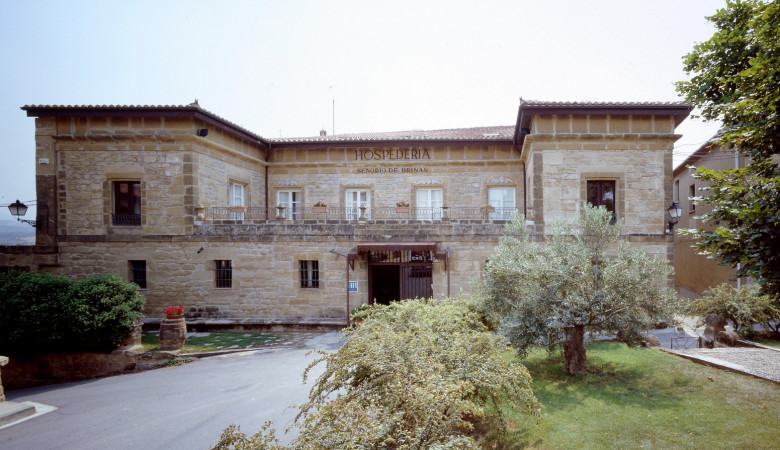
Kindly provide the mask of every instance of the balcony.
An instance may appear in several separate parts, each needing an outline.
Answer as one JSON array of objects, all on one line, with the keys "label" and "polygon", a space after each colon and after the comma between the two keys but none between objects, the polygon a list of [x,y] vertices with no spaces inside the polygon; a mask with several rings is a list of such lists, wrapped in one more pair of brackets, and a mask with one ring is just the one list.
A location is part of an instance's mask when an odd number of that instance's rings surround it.
[{"label": "balcony", "polygon": [[353,208],[351,207],[306,207],[292,210],[286,207],[212,207],[198,209],[198,221],[210,224],[226,224],[303,223],[353,224],[365,222],[372,223],[381,223],[410,224],[440,222],[485,223],[501,223],[510,221],[517,208],[455,207],[414,208],[384,207],[371,208],[367,207]]}]

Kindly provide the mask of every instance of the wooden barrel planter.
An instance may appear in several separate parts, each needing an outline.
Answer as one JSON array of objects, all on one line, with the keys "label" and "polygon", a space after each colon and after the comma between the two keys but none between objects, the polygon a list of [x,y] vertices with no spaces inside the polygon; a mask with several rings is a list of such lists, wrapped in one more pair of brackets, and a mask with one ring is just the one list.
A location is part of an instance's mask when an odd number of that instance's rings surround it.
[{"label": "wooden barrel planter", "polygon": [[178,350],[183,346],[186,338],[186,323],[184,317],[180,316],[177,318],[170,318],[171,316],[162,319],[159,332],[160,350]]}]

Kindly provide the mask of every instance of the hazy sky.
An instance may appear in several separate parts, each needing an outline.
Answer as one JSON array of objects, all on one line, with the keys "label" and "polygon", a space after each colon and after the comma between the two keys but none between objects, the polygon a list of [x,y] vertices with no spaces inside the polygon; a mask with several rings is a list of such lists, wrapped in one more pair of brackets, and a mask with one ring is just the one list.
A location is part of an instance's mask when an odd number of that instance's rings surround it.
[{"label": "hazy sky", "polygon": [[[673,82],[683,79],[682,57],[714,32],[704,18],[723,6],[724,0],[582,1],[334,1],[156,1],[0,0],[0,132],[3,137],[1,148],[0,204],[35,199],[34,121],[18,108],[27,104],[66,105],[127,104],[185,105],[197,98],[202,107],[265,137],[313,136],[323,128],[333,133],[333,102],[335,98],[335,133],[451,128],[514,124],[519,98],[561,101],[679,101]],[[677,131],[685,136],[677,143],[676,164],[712,135],[719,126],[687,119]],[[3,206],[0,219],[12,217]]]}]

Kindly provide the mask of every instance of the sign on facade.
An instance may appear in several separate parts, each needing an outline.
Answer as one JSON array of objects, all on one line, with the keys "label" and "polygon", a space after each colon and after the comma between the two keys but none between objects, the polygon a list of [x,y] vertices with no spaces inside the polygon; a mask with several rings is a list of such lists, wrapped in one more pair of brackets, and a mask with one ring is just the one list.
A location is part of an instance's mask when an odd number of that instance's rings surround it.
[{"label": "sign on facade", "polygon": [[349,292],[358,292],[358,281],[349,281],[349,286],[348,288]]}]

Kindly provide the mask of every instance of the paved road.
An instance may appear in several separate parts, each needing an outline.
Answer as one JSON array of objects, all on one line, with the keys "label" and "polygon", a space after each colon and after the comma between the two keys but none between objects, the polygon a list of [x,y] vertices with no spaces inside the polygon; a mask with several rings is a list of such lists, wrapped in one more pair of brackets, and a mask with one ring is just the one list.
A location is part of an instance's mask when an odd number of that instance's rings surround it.
[{"label": "paved road", "polygon": [[[288,407],[293,403],[302,403],[306,400],[311,383],[303,385],[301,373],[315,355],[306,356],[307,348],[283,348],[208,358],[179,366],[94,380],[6,392],[7,399],[18,402],[30,401],[55,406],[56,410],[0,430],[0,449],[158,449],[207,449],[214,445],[223,429],[233,423],[240,424],[242,431],[254,433],[267,420],[273,420],[280,433],[291,423],[296,411]],[[302,347],[332,350],[338,348],[339,334],[331,332],[309,340]]]}]

